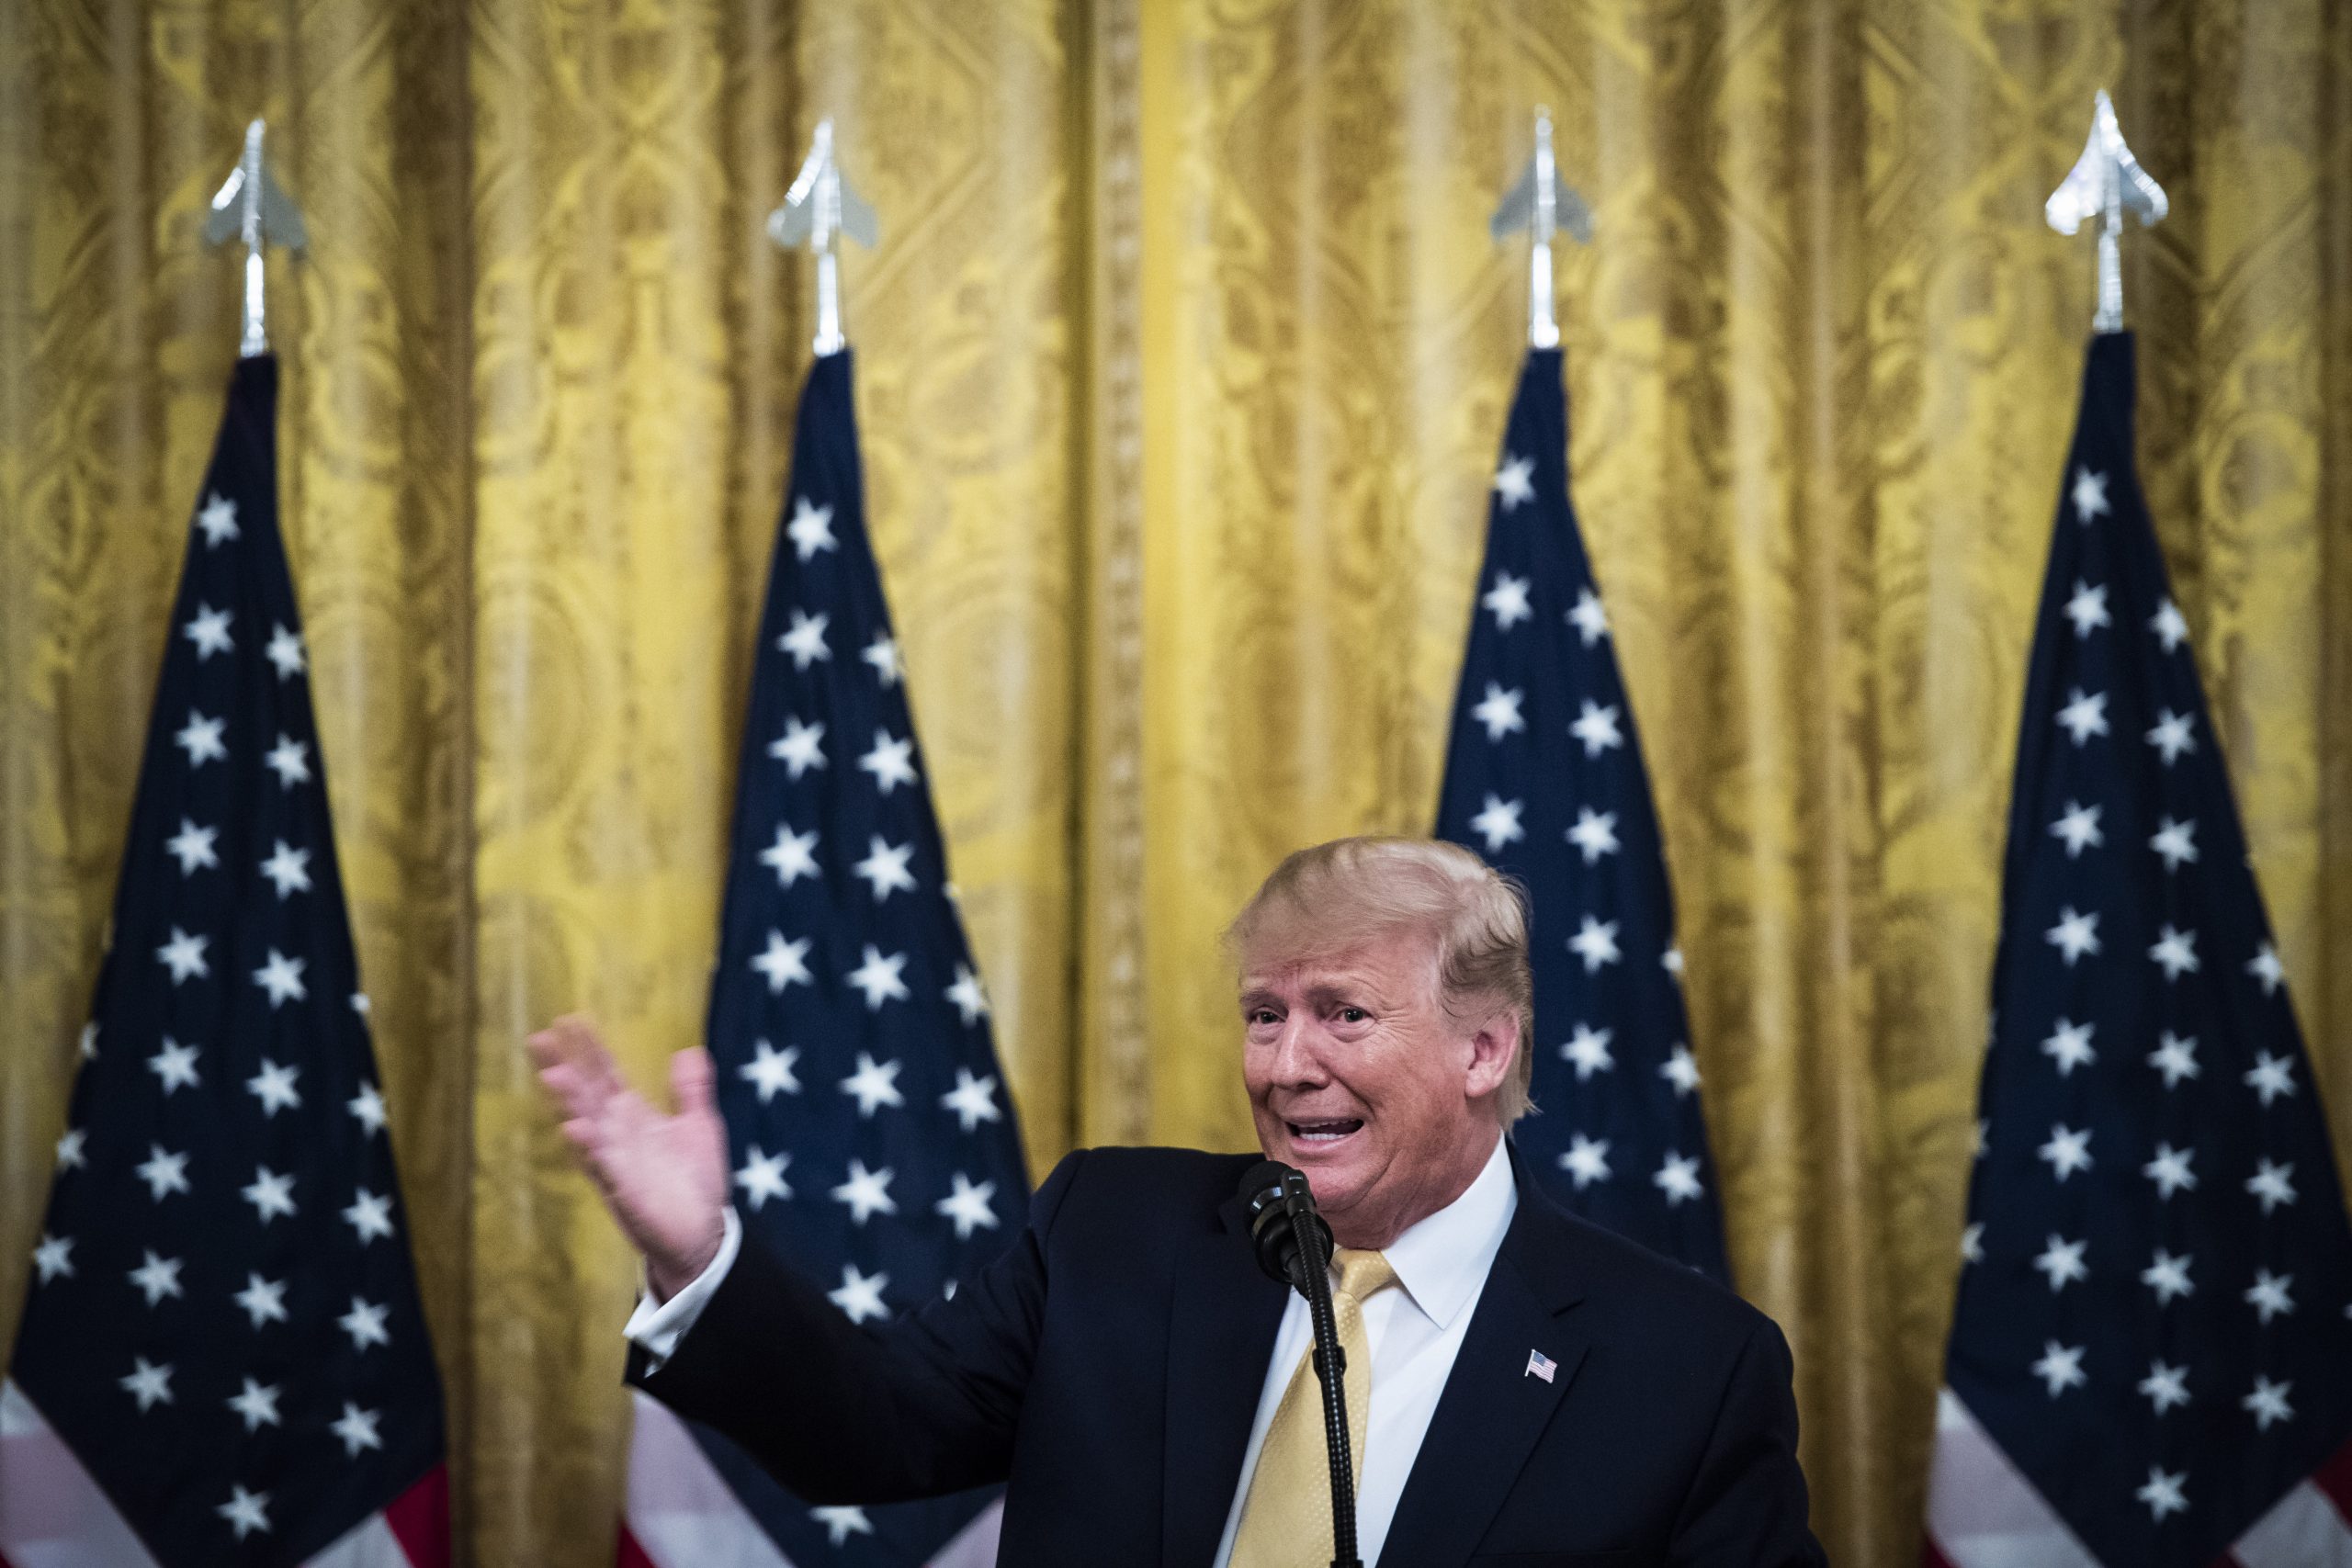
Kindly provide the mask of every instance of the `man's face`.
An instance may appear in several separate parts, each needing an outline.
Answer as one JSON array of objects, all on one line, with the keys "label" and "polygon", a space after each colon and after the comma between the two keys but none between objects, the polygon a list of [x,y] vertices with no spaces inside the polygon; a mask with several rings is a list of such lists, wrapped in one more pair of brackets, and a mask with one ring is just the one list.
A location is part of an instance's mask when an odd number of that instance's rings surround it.
[{"label": "man's face", "polygon": [[1261,1145],[1267,1156],[1302,1169],[1341,1246],[1376,1247],[1459,1195],[1490,1156],[1498,1132],[1492,1097],[1510,1066],[1517,1025],[1511,1017],[1466,1023],[1449,1017],[1439,999],[1436,945],[1428,934],[1407,930],[1328,959],[1252,967],[1243,977],[1244,1074]]}]

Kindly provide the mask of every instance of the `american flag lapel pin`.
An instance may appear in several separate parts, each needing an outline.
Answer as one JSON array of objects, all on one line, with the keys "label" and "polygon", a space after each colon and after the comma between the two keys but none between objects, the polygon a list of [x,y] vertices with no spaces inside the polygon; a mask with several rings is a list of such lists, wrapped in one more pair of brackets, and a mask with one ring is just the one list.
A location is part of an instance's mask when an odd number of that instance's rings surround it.
[{"label": "american flag lapel pin", "polygon": [[1557,1363],[1539,1350],[1532,1348],[1523,1376],[1538,1377],[1548,1384],[1554,1381]]}]

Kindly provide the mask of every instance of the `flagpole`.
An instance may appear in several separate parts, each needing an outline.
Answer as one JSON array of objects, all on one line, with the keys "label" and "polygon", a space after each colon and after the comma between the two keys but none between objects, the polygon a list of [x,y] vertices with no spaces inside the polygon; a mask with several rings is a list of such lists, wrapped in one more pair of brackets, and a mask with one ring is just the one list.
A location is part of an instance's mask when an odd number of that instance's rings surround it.
[{"label": "flagpole", "polygon": [[1559,180],[1553,145],[1553,129],[1548,108],[1540,107],[1535,110],[1535,146],[1528,165],[1490,219],[1490,236],[1497,241],[1522,230],[1530,234],[1528,343],[1532,349],[1550,349],[1558,347],[1552,246],[1555,234],[1563,231],[1578,243],[1590,243],[1590,212],[1578,194]]},{"label": "flagpole", "polygon": [[812,344],[820,357],[840,353],[845,346],[839,296],[838,236],[845,234],[870,249],[878,242],[878,225],[873,210],[850,186],[838,163],[833,120],[829,118],[820,121],[813,134],[811,148],[786,195],[786,201],[770,214],[766,226],[771,238],[783,248],[808,248],[817,255],[817,331]]},{"label": "flagpole", "polygon": [[2123,139],[2109,95],[2102,87],[2096,96],[2092,128],[2083,151],[2072,170],[2045,203],[2045,220],[2058,232],[2070,236],[2078,232],[2082,224],[2095,218],[2101,220],[2098,254],[2098,299],[2094,322],[2095,333],[2109,333],[2123,330],[2120,244],[2126,209],[2138,215],[2144,228],[2162,220],[2168,213],[2168,199],[2161,186],[2143,171]]},{"label": "flagpole", "polygon": [[240,355],[249,359],[267,355],[265,249],[273,240],[300,254],[307,248],[307,229],[299,209],[282,191],[265,165],[263,150],[266,122],[257,117],[247,126],[241,158],[211,200],[212,213],[203,232],[207,245],[217,246],[234,237],[244,245],[243,318]]}]

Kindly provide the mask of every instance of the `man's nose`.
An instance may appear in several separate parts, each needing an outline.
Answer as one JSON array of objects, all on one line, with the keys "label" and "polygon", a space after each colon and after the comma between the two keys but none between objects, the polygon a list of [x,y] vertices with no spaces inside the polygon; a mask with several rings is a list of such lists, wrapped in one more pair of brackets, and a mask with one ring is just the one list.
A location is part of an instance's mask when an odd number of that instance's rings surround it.
[{"label": "man's nose", "polygon": [[1320,1059],[1320,1033],[1317,1021],[1294,1013],[1285,1020],[1278,1036],[1271,1066],[1272,1081],[1287,1086],[1317,1086],[1326,1079]]}]

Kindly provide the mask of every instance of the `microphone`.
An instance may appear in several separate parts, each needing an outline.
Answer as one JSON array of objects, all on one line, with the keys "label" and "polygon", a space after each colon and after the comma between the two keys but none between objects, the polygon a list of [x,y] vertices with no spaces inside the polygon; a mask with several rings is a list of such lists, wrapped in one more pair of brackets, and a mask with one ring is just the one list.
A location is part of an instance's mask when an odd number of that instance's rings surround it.
[{"label": "microphone", "polygon": [[1333,1568],[1359,1568],[1351,1442],[1345,1407],[1344,1352],[1338,1340],[1329,1275],[1333,1235],[1317,1210],[1305,1174],[1281,1161],[1264,1160],[1248,1169],[1238,1190],[1249,1215],[1252,1245],[1261,1268],[1271,1277],[1297,1290],[1307,1303],[1314,1338],[1312,1362],[1321,1388],[1334,1534]]}]

